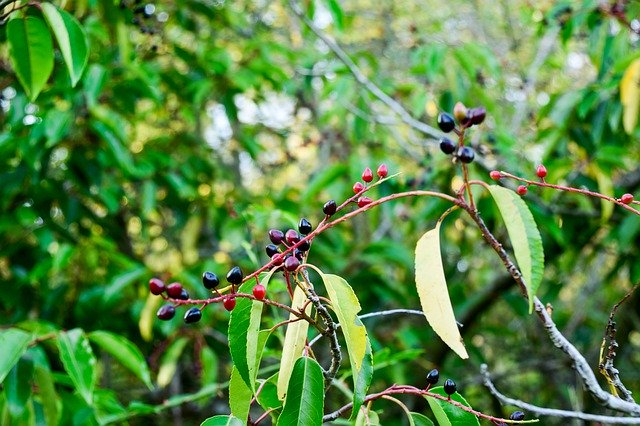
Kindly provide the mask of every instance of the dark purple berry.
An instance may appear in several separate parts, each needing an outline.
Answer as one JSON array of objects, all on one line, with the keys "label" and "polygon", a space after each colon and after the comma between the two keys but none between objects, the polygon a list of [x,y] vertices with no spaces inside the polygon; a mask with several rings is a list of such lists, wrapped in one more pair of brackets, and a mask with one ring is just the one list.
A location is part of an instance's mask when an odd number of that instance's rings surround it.
[{"label": "dark purple berry", "polygon": [[298,268],[300,264],[300,260],[296,257],[294,256],[290,256],[285,259],[284,264],[286,270],[290,271],[294,271]]},{"label": "dark purple berry", "polygon": [[284,241],[285,235],[281,230],[275,229],[270,229],[268,233],[269,237],[273,244],[279,245],[280,244]]},{"label": "dark purple berry", "polygon": [[456,145],[452,140],[446,137],[444,137],[440,139],[440,148],[442,152],[448,155],[453,153],[455,151]]},{"label": "dark purple berry", "polygon": [[293,244],[297,243],[300,239],[300,234],[299,236],[298,232],[293,229],[289,229],[286,233],[285,235],[285,239],[288,244]]},{"label": "dark purple berry", "polygon": [[310,247],[310,244],[308,240],[304,240],[297,248],[298,250],[302,252],[308,251]]},{"label": "dark purple berry", "polygon": [[170,304],[166,304],[159,308],[156,315],[161,320],[168,320],[172,319],[175,315],[175,307]]},{"label": "dark purple berry", "polygon": [[306,218],[302,218],[299,223],[298,226],[298,230],[300,234],[305,235],[309,234],[312,230],[313,229],[311,224]]},{"label": "dark purple berry", "polygon": [[468,111],[469,119],[469,123],[472,125],[476,125],[481,124],[484,120],[486,116],[486,109],[483,107],[476,107],[478,108],[473,108]]},{"label": "dark purple berry", "polygon": [[182,288],[181,293],[177,298],[177,299],[182,300],[187,300],[189,299],[189,295],[186,289]]},{"label": "dark purple berry", "polygon": [[521,421],[525,419],[525,413],[522,411],[516,411],[512,413],[511,414],[509,417],[510,420]]},{"label": "dark purple berry", "polygon": [[293,253],[293,257],[294,256],[301,262],[302,262],[304,254],[305,253],[297,248],[296,248]]},{"label": "dark purple berry", "polygon": [[426,378],[429,385],[434,385],[438,382],[439,378],[439,372],[437,369],[433,369],[428,373]]},{"label": "dark purple berry", "polygon": [[279,266],[283,264],[284,260],[284,256],[282,254],[278,253],[271,257],[271,260],[275,266]]},{"label": "dark purple berry", "polygon": [[443,132],[447,133],[451,132],[454,128],[455,126],[455,122],[453,116],[447,113],[443,112],[438,115],[437,122],[439,127]]},{"label": "dark purple berry", "polygon": [[279,253],[279,251],[278,247],[274,244],[270,244],[266,246],[265,249],[267,256],[271,258],[274,255],[278,253]]},{"label": "dark purple berry", "polygon": [[166,289],[165,285],[163,281],[157,278],[151,278],[149,282],[149,288],[151,293],[155,295],[159,295],[163,293]]},{"label": "dark purple berry", "polygon": [[235,266],[227,273],[226,280],[230,283],[234,285],[238,285],[241,284],[244,277],[243,273],[240,268],[241,267]]},{"label": "dark purple berry", "polygon": [[186,311],[186,312],[184,316],[184,322],[188,324],[197,322],[201,319],[202,315],[202,313],[200,309],[195,307],[193,307]]},{"label": "dark purple berry", "polygon": [[474,150],[470,147],[466,146],[462,146],[464,147],[461,147],[457,154],[458,159],[462,162],[465,163],[470,163],[474,160],[475,154]]},{"label": "dark purple berry", "polygon": [[166,287],[166,291],[169,297],[177,299],[181,296],[183,288],[181,284],[176,282],[170,284]]},{"label": "dark purple berry", "polygon": [[323,213],[326,215],[331,216],[336,213],[337,207],[335,200],[329,200],[324,204],[323,209]]},{"label": "dark purple berry", "polygon": [[453,380],[449,379],[447,379],[444,383],[443,387],[446,394],[450,395],[454,394],[457,390],[457,388],[456,384]]},{"label": "dark purple berry", "polygon": [[216,288],[219,284],[219,280],[216,274],[208,271],[203,273],[202,280],[203,284],[206,289],[212,289]]}]

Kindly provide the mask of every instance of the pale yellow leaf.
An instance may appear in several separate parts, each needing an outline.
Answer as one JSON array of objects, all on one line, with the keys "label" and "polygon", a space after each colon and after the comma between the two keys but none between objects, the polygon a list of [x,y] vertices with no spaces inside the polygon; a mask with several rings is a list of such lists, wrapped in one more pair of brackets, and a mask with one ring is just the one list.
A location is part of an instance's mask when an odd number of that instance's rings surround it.
[{"label": "pale yellow leaf", "polygon": [[640,57],[631,63],[625,71],[620,83],[620,96],[623,109],[623,125],[626,133],[631,134],[637,125],[640,112]]}]

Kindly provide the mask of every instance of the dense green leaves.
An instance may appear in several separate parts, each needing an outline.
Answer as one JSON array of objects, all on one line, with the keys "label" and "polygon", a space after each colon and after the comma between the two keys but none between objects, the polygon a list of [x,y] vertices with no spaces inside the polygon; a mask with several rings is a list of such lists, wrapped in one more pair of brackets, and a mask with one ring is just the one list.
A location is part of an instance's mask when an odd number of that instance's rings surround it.
[{"label": "dense green leaves", "polygon": [[89,334],[89,339],[111,355],[146,384],[149,389],[153,388],[149,369],[143,356],[139,349],[131,342],[127,339],[114,333],[103,331],[95,331]]},{"label": "dense green leaves", "polygon": [[97,362],[88,340],[81,329],[74,329],[67,332],[60,332],[57,337],[57,345],[60,357],[65,369],[72,381],[76,389],[87,404],[93,405],[93,395],[96,379],[96,373],[95,368]]},{"label": "dense green leaves", "polygon": [[32,337],[29,333],[13,328],[10,328],[6,330],[0,330],[0,346],[2,349],[3,354],[0,358],[0,383],[2,383],[7,375],[12,369],[27,349]]},{"label": "dense green leaves", "polygon": [[324,389],[322,369],[316,361],[308,357],[304,356],[297,360],[293,369],[289,382],[284,405],[283,411],[278,419],[277,426],[312,426],[321,425],[322,421],[324,405]]}]

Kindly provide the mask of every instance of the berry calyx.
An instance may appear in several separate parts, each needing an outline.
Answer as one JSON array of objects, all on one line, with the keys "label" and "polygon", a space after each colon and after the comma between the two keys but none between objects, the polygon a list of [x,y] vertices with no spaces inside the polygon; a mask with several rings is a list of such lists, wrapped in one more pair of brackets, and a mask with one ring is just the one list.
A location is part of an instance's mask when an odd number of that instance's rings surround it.
[{"label": "berry calyx", "polygon": [[177,298],[177,299],[182,300],[187,300],[189,299],[189,295],[186,289],[182,288],[180,295]]},{"label": "berry calyx", "polygon": [[277,245],[282,243],[285,237],[285,234],[280,230],[276,229],[272,229],[267,232],[272,243]]},{"label": "berry calyx", "polygon": [[439,372],[437,369],[433,369],[427,374],[426,379],[428,384],[430,385],[434,385],[438,382],[439,378]]},{"label": "berry calyx", "polygon": [[461,123],[467,120],[468,111],[464,104],[460,103],[462,102],[458,102],[454,105],[453,114],[454,116],[457,121]]},{"label": "berry calyx", "polygon": [[455,382],[451,379],[447,379],[444,383],[443,387],[446,394],[450,395],[454,394],[457,390],[457,386]]},{"label": "berry calyx", "polygon": [[202,313],[200,309],[195,307],[191,308],[185,312],[184,318],[184,322],[188,324],[197,322],[201,319],[202,315]]},{"label": "berry calyx", "polygon": [[519,185],[516,190],[517,194],[524,196],[528,191],[527,187],[523,185]]},{"label": "berry calyx", "polygon": [[547,170],[545,166],[541,164],[537,166],[536,170],[536,174],[539,178],[543,178],[547,176]]},{"label": "berry calyx", "polygon": [[216,274],[208,271],[203,273],[202,280],[203,284],[206,289],[212,289],[216,288],[219,284],[219,280]]},{"label": "berry calyx", "polygon": [[177,300],[181,296],[183,288],[181,284],[179,283],[175,282],[170,284],[166,287],[166,289],[167,295],[172,298],[176,298]]},{"label": "berry calyx", "polygon": [[440,145],[439,145],[442,152],[448,155],[453,153],[454,152],[456,148],[456,144],[450,139],[446,137],[444,137],[440,139]]},{"label": "berry calyx", "polygon": [[354,182],[353,189],[352,187],[354,193],[358,193],[365,189],[364,185],[360,182],[356,182],[355,184]]},{"label": "berry calyx", "polygon": [[275,266],[279,266],[283,264],[284,260],[284,256],[280,253],[276,254],[271,257],[271,260]]},{"label": "berry calyx", "polygon": [[371,198],[363,196],[364,197],[359,197],[357,201],[357,205],[361,208],[367,205],[371,204],[372,200]]},{"label": "berry calyx", "polygon": [[629,193],[627,193],[621,196],[620,200],[623,204],[627,204],[627,205],[632,203],[634,199],[633,195]]},{"label": "berry calyx", "polygon": [[363,172],[361,176],[361,177],[363,181],[368,183],[372,181],[373,179],[373,174],[372,170],[368,167],[366,167]]},{"label": "berry calyx", "polygon": [[288,244],[294,244],[300,241],[300,236],[297,231],[293,229],[289,229],[286,233],[285,235],[285,239]]},{"label": "berry calyx", "polygon": [[300,265],[300,260],[295,256],[288,256],[284,261],[284,266],[287,271],[295,271]]},{"label": "berry calyx", "polygon": [[448,113],[444,112],[442,112],[438,114],[437,123],[439,127],[443,132],[448,133],[452,131],[455,127],[455,122],[453,116]]},{"label": "berry calyx", "polygon": [[166,287],[163,281],[157,278],[151,278],[149,281],[149,289],[151,293],[155,295],[159,295],[163,293],[165,291]]},{"label": "berry calyx", "polygon": [[298,226],[298,230],[300,234],[305,235],[309,234],[312,230],[313,228],[311,224],[306,218],[302,218],[299,223]]},{"label": "berry calyx", "polygon": [[495,170],[490,172],[490,178],[496,181],[500,180],[502,178],[502,174],[498,171]]},{"label": "berry calyx", "polygon": [[255,298],[259,300],[263,300],[266,294],[266,290],[264,286],[260,284],[256,284],[258,285],[254,286],[253,291],[252,291]]},{"label": "berry calyx", "polygon": [[279,253],[278,247],[274,244],[270,244],[266,246],[265,249],[267,256],[271,258],[272,257],[276,254]]},{"label": "berry calyx", "polygon": [[336,213],[337,209],[337,205],[335,201],[336,200],[328,200],[323,206],[323,213],[328,216],[331,216]]},{"label": "berry calyx", "polygon": [[240,268],[241,267],[235,266],[227,273],[226,280],[233,285],[237,285],[241,283],[244,277],[243,273]]},{"label": "berry calyx", "polygon": [[168,320],[172,319],[175,315],[175,308],[173,305],[169,304],[165,304],[159,308],[156,315],[158,319],[163,320]]},{"label": "berry calyx", "polygon": [[385,178],[388,174],[388,169],[386,165],[386,164],[383,163],[378,167],[377,172],[376,172],[379,178],[381,179]]},{"label": "berry calyx", "polygon": [[510,420],[521,421],[525,419],[525,413],[522,411],[514,411],[509,417]]},{"label": "berry calyx", "polygon": [[457,154],[457,158],[462,162],[467,164],[472,162],[473,161],[475,157],[475,153],[473,149],[472,148],[467,146],[462,146],[464,147],[461,147]]},{"label": "berry calyx", "polygon": [[236,300],[235,297],[231,296],[224,299],[223,305],[227,311],[231,311],[235,308],[236,304]]}]

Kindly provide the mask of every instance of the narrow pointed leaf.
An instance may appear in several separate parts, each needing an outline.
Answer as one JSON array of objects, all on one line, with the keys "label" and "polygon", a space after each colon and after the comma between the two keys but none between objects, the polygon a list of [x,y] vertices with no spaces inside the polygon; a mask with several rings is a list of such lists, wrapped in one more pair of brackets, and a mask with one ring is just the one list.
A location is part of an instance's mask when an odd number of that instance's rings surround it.
[{"label": "narrow pointed leaf", "polygon": [[246,423],[248,418],[251,401],[253,394],[252,390],[248,386],[248,385],[239,374],[238,370],[233,366],[229,386],[229,399],[231,414]]},{"label": "narrow pointed leaf", "polygon": [[233,416],[215,416],[205,420],[205,421],[201,423],[201,426],[244,426],[243,422],[239,419]]},{"label": "narrow pointed leaf", "polygon": [[89,334],[89,339],[112,356],[126,368],[139,378],[149,389],[153,388],[149,369],[144,357],[138,348],[130,341],[122,336],[106,331],[95,331]]},{"label": "narrow pointed leaf", "polygon": [[[425,396],[435,416],[437,421],[440,426],[480,426],[479,420],[476,416],[453,405],[446,401],[427,396]],[[471,407],[467,401],[458,393],[454,393],[451,397],[451,399],[468,407]],[[429,390],[432,392],[443,396],[447,396],[442,386]]]},{"label": "narrow pointed leaf", "polygon": [[57,344],[61,360],[65,370],[69,375],[75,387],[78,392],[88,405],[93,405],[93,395],[95,384],[95,370],[96,360],[88,340],[81,329],[74,329],[67,332],[59,332],[57,340]]},{"label": "narrow pointed leaf", "polygon": [[440,228],[441,222],[439,221],[435,228],[425,233],[418,241],[415,252],[415,273],[416,285],[422,309],[429,324],[440,338],[455,352],[465,360],[468,356],[458,328],[453,309],[449,296],[440,251]]},{"label": "narrow pointed leaf", "polygon": [[288,386],[287,394],[282,413],[278,419],[277,426],[314,426],[321,425],[322,421],[324,405],[324,380],[321,367],[316,361],[308,357],[301,357],[295,363]]},{"label": "narrow pointed leaf", "polygon": [[493,184],[489,190],[497,205],[506,226],[513,249],[516,260],[526,286],[529,300],[529,312],[533,312],[533,300],[541,283],[544,269],[544,256],[542,240],[534,219],[525,202],[513,191]]},{"label": "narrow pointed leaf", "polygon": [[624,129],[627,134],[632,134],[638,122],[640,114],[640,83],[640,58],[635,60],[627,67],[620,82],[620,97],[623,108],[623,125]]},{"label": "narrow pointed leaf", "polygon": [[187,337],[180,337],[172,343],[166,351],[162,358],[157,378],[158,386],[163,387],[167,386],[170,383],[174,376],[177,368],[178,361],[188,342]]},{"label": "narrow pointed leaf", "polygon": [[34,371],[34,381],[37,387],[40,398],[40,402],[42,405],[44,417],[46,421],[46,425],[53,426],[57,425],[59,423],[60,411],[58,406],[59,398],[56,391],[52,374],[50,370],[47,366],[40,365],[36,365]]},{"label": "narrow pointed leaf", "polygon": [[12,417],[16,418],[21,417],[27,407],[27,403],[31,395],[33,371],[34,371],[33,361],[27,357],[23,357],[19,361],[11,370],[3,384],[6,397],[7,406],[8,410]]},{"label": "narrow pointed leaf", "polygon": [[23,354],[25,353],[32,338],[31,334],[25,332],[14,328],[8,328],[10,329],[0,331],[0,348],[2,348],[2,356],[0,356],[0,383],[2,383],[7,375],[18,361]]}]

